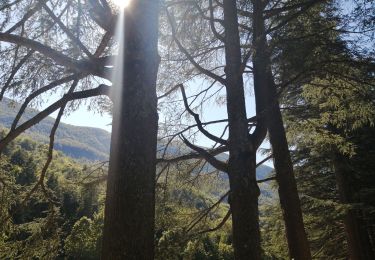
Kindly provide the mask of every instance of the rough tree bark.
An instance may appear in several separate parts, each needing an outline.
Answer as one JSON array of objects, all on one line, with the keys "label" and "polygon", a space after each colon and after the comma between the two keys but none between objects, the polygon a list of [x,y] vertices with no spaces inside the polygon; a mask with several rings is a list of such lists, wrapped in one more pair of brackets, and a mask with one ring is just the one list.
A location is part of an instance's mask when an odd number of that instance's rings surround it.
[{"label": "rough tree bark", "polygon": [[132,2],[125,12],[125,40],[123,82],[121,94],[114,99],[114,113],[106,203],[102,255],[102,259],[154,259],[154,227],[155,205],[155,175],[157,135],[157,125],[158,119],[157,110],[156,81],[159,62],[159,57],[157,51],[158,29],[158,20],[159,0],[140,0]]},{"label": "rough tree bark", "polygon": [[259,188],[256,181],[256,150],[253,145],[249,136],[244,95],[244,86],[241,68],[242,63],[237,14],[236,1],[228,0],[224,0],[224,17],[225,39],[226,77],[227,107],[229,131],[229,155],[228,170],[230,186],[230,196],[229,201],[232,214],[233,235],[234,251],[235,259],[261,259],[259,220],[258,204]]},{"label": "rough tree bark", "polygon": [[254,49],[253,60],[254,82],[255,88],[264,88],[259,95],[266,95],[258,99],[266,102],[264,113],[260,113],[261,117],[265,117],[274,160],[274,165],[276,173],[276,178],[279,188],[278,190],[285,223],[290,259],[305,260],[311,259],[311,254],[304,226],[301,208],[289,150],[282,118],[279,105],[277,93],[271,69],[271,62],[269,50],[267,43],[264,18],[263,13],[265,5],[262,1],[253,0],[253,43]]},{"label": "rough tree bark", "polygon": [[[375,256],[370,241],[369,234],[366,229],[366,226],[363,222],[360,210],[350,209],[345,216],[344,220],[344,224],[347,237],[349,258],[352,260],[375,259]],[[334,170],[338,189],[341,202],[346,204],[359,202],[353,198],[355,192],[355,179],[346,158],[338,152],[336,152],[333,157]]]}]

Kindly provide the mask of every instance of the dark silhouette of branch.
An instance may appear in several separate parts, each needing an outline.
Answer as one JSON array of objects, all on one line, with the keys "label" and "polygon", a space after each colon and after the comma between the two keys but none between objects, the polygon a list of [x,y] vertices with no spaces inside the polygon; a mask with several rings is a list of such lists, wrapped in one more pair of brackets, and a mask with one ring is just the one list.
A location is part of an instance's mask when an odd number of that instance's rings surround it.
[{"label": "dark silhouette of branch", "polygon": [[16,0],[11,3],[3,4],[0,8],[0,12],[6,9],[10,8],[14,5],[20,2],[21,1],[23,0]]},{"label": "dark silhouette of branch", "polygon": [[190,222],[187,229],[185,230],[188,232],[192,230],[201,220],[205,217],[227,197],[230,193],[230,191],[227,191],[224,195],[219,198],[220,199],[208,208],[203,210],[197,217]]},{"label": "dark silhouette of branch", "polygon": [[191,110],[188,103],[184,87],[181,83],[180,88],[182,95],[185,108],[188,112],[190,114],[194,117],[196,124],[199,130],[208,138],[215,142],[217,142],[224,145],[227,145],[227,141],[216,136],[210,133],[203,127],[198,114],[194,113],[195,112]]},{"label": "dark silhouette of branch", "polygon": [[226,214],[222,220],[216,227],[209,229],[201,231],[195,234],[196,235],[201,235],[205,233],[213,232],[218,230],[222,227],[224,226],[224,225],[230,217],[231,215],[231,210],[229,209]]},{"label": "dark silhouette of branch", "polygon": [[21,106],[11,126],[11,131],[15,129],[20,119],[27,107],[30,102],[36,97],[58,86],[71,81],[75,79],[80,79],[84,77],[85,76],[81,75],[73,74],[73,75],[65,77],[61,79],[55,81],[33,92],[29,95],[27,97],[24,102]]},{"label": "dark silhouette of branch", "polygon": [[273,155],[270,155],[268,156],[264,159],[256,164],[256,167],[259,167],[260,166],[267,161],[273,157]]},{"label": "dark silhouette of branch", "polygon": [[210,17],[209,22],[210,20],[210,26],[212,31],[216,38],[223,42],[225,42],[225,37],[224,37],[216,30],[215,23],[214,10],[212,0],[209,0],[209,5]]},{"label": "dark silhouette of branch", "polygon": [[38,123],[45,118],[55,111],[63,106],[67,102],[74,100],[92,97],[102,95],[109,95],[109,91],[110,87],[103,84],[98,87],[93,89],[80,91],[66,94],[60,99],[36,115],[13,130],[8,133],[6,137],[3,138],[0,142],[0,153],[4,148],[8,144],[26,130],[31,127]]},{"label": "dark silhouette of branch", "polygon": [[165,93],[163,95],[156,97],[159,99],[161,99],[166,97],[175,91],[182,86],[182,84],[178,84],[176,85],[169,90]]},{"label": "dark silhouette of branch", "polygon": [[12,70],[8,78],[8,79],[1,90],[0,95],[0,101],[3,99],[4,95],[11,83],[14,78],[14,77],[20,69],[33,54],[35,52],[32,50],[28,52],[20,61]]},{"label": "dark silhouette of branch", "polygon": [[227,164],[215,158],[214,156],[204,149],[194,145],[187,140],[183,135],[180,135],[181,138],[186,145],[190,148],[195,151],[199,154],[209,163],[214,167],[219,170],[224,172],[228,172],[228,168]]},{"label": "dark silhouette of branch", "polygon": [[[57,130],[59,125],[65,109],[68,102],[68,100],[62,104],[62,105],[56,118],[53,126],[50,133],[49,148],[48,147],[47,159],[43,167],[40,175],[39,180],[35,186],[37,186],[35,187],[41,186],[42,190],[45,195],[49,200],[49,201],[53,203],[53,198],[51,198],[51,194],[48,193],[46,188],[44,184],[44,180],[47,173],[47,171],[52,161],[53,157],[53,152],[55,136]],[[68,95],[72,93],[78,84],[79,80],[75,79],[71,86],[66,95]],[[31,195],[30,193],[29,198]]]},{"label": "dark silhouette of branch", "polygon": [[300,8],[299,11],[296,12],[286,17],[278,24],[273,27],[272,28],[270,24],[270,28],[266,31],[266,35],[267,34],[281,28],[291,21],[295,19],[304,13],[309,9],[315,5],[321,2],[324,2],[325,0],[315,0],[304,3]]},{"label": "dark silhouette of branch", "polygon": [[94,54],[94,57],[99,57],[104,51],[113,35],[113,30],[109,31],[107,31],[102,38],[102,39]]},{"label": "dark silhouette of branch", "polygon": [[53,12],[47,5],[48,4],[44,3],[42,5],[49,15],[59,26],[74,44],[76,44],[90,59],[93,55],[90,52],[79,39],[78,37],[74,36],[74,35],[64,24]]},{"label": "dark silhouette of branch", "polygon": [[264,17],[266,18],[270,18],[283,12],[294,10],[301,8],[319,3],[326,1],[327,0],[311,0],[303,2],[294,4],[290,4],[280,7],[264,10]]},{"label": "dark silhouette of branch", "polygon": [[87,1],[90,6],[90,15],[93,20],[102,28],[106,31],[112,31],[115,25],[114,24],[117,19],[117,17],[110,12],[112,11],[97,0],[89,0]]},{"label": "dark silhouette of branch", "polygon": [[226,83],[225,79],[224,79],[218,75],[204,68],[197,63],[192,56],[183,46],[177,37],[176,33],[176,29],[174,24],[175,20],[166,7],[166,11],[169,23],[171,27],[172,35],[172,37],[179,49],[199,72],[206,75],[206,76],[210,77],[224,85],[226,84]]},{"label": "dark silhouette of branch", "polygon": [[271,177],[259,180],[257,180],[257,183],[261,183],[266,182],[272,180],[276,180],[276,176],[273,176]]},{"label": "dark silhouette of branch", "polygon": [[31,17],[39,10],[41,9],[42,5],[48,1],[49,0],[40,0],[35,6],[35,7],[30,9],[23,17],[23,18],[9,29],[5,32],[9,34],[16,30],[17,28],[21,26]]},{"label": "dark silhouette of branch", "polygon": [[93,62],[86,60],[76,60],[65,55],[60,52],[53,49],[52,48],[33,40],[27,38],[12,34],[4,33],[0,33],[0,41],[2,41],[24,46],[34,50],[55,61],[57,64],[65,66],[75,71],[83,73],[87,73],[102,77],[104,78],[108,78],[108,72],[106,72],[106,68],[101,67],[97,64]]},{"label": "dark silhouette of branch", "polygon": [[[53,151],[55,134],[56,132],[62,116],[64,112],[66,105],[70,100],[64,100],[64,102],[61,106],[58,115],[52,128],[50,134],[49,146],[47,154],[47,159],[42,169],[40,176],[38,180],[27,194],[18,207],[14,209],[13,214],[9,214],[6,218],[2,219],[0,224],[2,225],[15,213],[21,209],[26,206],[27,203],[33,194],[37,191],[40,186],[42,191],[51,204],[55,204],[57,203],[52,196],[52,194],[48,192],[44,184],[44,180],[49,166],[52,161],[53,157]],[[71,86],[69,90],[65,96],[72,94],[77,85],[79,80],[76,79]]]}]

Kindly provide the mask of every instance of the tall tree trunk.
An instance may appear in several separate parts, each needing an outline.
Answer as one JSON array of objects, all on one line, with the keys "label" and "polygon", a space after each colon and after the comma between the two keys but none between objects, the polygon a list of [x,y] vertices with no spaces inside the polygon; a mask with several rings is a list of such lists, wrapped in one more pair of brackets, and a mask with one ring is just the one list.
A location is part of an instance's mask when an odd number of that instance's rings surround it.
[{"label": "tall tree trunk", "polygon": [[[301,207],[294,175],[293,168],[279,105],[277,93],[271,69],[271,60],[265,32],[265,22],[263,17],[264,5],[263,1],[253,0],[253,38],[254,52],[253,59],[254,81],[254,86],[263,96],[262,101],[266,102],[265,111],[256,114],[261,117],[265,116],[267,126],[273,155],[277,181],[279,186],[279,197],[285,223],[290,259],[305,260],[311,259],[311,255],[309,245],[304,227]],[[258,89],[263,87],[263,91]]]},{"label": "tall tree trunk", "polygon": [[230,185],[230,205],[232,214],[234,251],[235,259],[241,260],[244,259],[261,259],[259,221],[258,202],[259,190],[256,180],[256,152],[251,142],[249,137],[244,94],[244,85],[241,70],[241,58],[236,1],[228,0],[224,0],[225,53],[226,61],[226,76],[227,106],[229,130],[229,156],[228,169]]},{"label": "tall tree trunk", "polygon": [[154,259],[154,227],[155,205],[155,180],[157,133],[158,122],[156,88],[156,83],[159,58],[157,51],[158,29],[158,0],[138,0],[132,2],[126,11],[124,24],[125,28],[125,38],[123,76],[123,86],[114,86],[123,90],[118,92],[114,102],[114,114],[106,201],[102,255],[102,259]]},{"label": "tall tree trunk", "polygon": [[[347,213],[344,219],[345,230],[347,235],[348,249],[349,256],[351,260],[360,260],[375,259],[374,252],[371,245],[370,236],[366,229],[367,228],[362,218],[361,210],[354,209],[350,209]],[[337,185],[341,202],[346,204],[359,202],[353,198],[356,191],[355,179],[353,177],[353,172],[351,172],[350,167],[347,163],[347,158],[337,152],[336,152],[333,159],[334,169],[335,172]]]}]

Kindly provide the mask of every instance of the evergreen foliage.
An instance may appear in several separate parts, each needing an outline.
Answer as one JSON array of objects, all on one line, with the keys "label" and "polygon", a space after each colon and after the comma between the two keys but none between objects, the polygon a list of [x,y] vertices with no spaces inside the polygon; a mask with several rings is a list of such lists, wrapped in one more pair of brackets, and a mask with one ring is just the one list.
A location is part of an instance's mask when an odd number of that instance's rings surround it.
[{"label": "evergreen foliage", "polygon": [[[251,153],[242,151],[257,145],[251,152],[254,157],[251,166],[255,165],[255,153],[271,125],[263,125],[264,115],[274,104],[270,103],[260,109],[259,91],[269,90],[268,83],[277,89],[273,102],[280,103],[283,117],[279,126],[285,126],[301,203],[304,223],[313,259],[375,259],[375,109],[374,15],[375,1],[313,1],[309,0],[229,1],[197,1],[163,1],[161,14],[160,39],[161,68],[158,84],[160,116],[158,158],[156,177],[156,224],[154,238],[156,260],[233,259],[237,249],[232,229],[230,204],[234,189],[248,183],[248,179],[217,171],[213,164],[227,172],[228,155],[221,152],[230,150],[230,159],[243,159]],[[117,47],[113,37],[113,22],[118,14],[106,0],[87,0],[59,1],[7,0],[0,3],[0,125],[5,128],[0,133],[0,259],[99,259],[102,252],[105,195],[108,166],[106,162],[94,162],[108,159],[110,138],[108,133],[98,129],[75,127],[60,123],[55,140],[48,138],[54,124],[59,122],[47,116],[38,121],[39,108],[46,104],[45,96],[52,93],[62,98],[61,113],[74,111],[82,102],[65,99],[68,87],[85,98],[102,95],[109,98],[96,98],[91,104],[102,112],[111,110],[109,86],[101,84],[96,90],[91,86],[103,82],[113,68],[110,61]],[[260,185],[259,218],[263,259],[288,259],[298,241],[287,241],[288,216],[296,212],[286,212],[285,200],[277,198],[277,186],[282,177],[272,178],[267,167],[259,168],[257,179],[270,179]],[[249,87],[254,87],[257,114],[248,120],[245,107],[227,113],[228,119],[208,122],[204,110],[213,104],[224,105],[240,103]],[[239,129],[229,125],[229,117],[237,118],[242,111],[244,115],[243,139],[238,139],[238,151],[231,143],[238,135],[227,138],[227,126],[232,133]],[[237,231],[251,222],[258,228],[257,202],[252,209],[248,203],[238,203],[236,214],[250,209],[257,216],[250,221],[243,221]],[[201,137],[202,133],[215,143],[210,150],[188,142]],[[13,132],[19,136],[18,127],[28,120],[39,122],[16,139],[7,136]],[[55,143],[52,162],[43,173],[51,139]],[[250,84],[259,72],[270,77],[257,87]],[[208,133],[212,124],[219,124],[223,131],[220,138]],[[239,184],[229,192],[228,177]],[[262,139],[246,144],[248,135]],[[254,242],[245,244],[257,247],[259,240],[254,232]],[[176,90],[187,88],[181,101]],[[229,79],[240,75],[242,80],[229,84]],[[140,137],[138,151],[147,150]],[[138,93],[143,99],[130,101],[139,106],[146,98]],[[147,114],[131,111],[135,119]],[[140,67],[129,63],[127,68],[132,71]],[[226,53],[228,60],[237,58],[236,63],[223,61]],[[22,115],[14,126],[16,115],[18,110]],[[251,202],[256,202],[255,193],[250,196]],[[148,55],[144,62],[157,58]],[[130,166],[136,159],[127,157]],[[227,36],[238,29],[238,35]],[[227,44],[239,36],[239,41]],[[139,48],[139,43],[127,46]],[[179,162],[177,156],[187,156]],[[233,169],[240,163],[230,163]],[[248,171],[245,166],[236,171]],[[140,74],[126,72],[132,77]],[[259,247],[252,252],[258,256]],[[152,99],[156,110],[156,96]],[[179,136],[184,142],[175,141]],[[238,87],[239,93],[231,92]],[[214,162],[211,166],[205,160]]]},{"label": "evergreen foliage", "polygon": [[[55,259],[63,258],[72,259],[100,259],[101,241],[104,216],[104,180],[101,171],[96,170],[99,165],[83,165],[58,152],[54,161],[49,170],[47,179],[45,183],[51,198],[47,197],[42,191],[35,192],[25,204],[23,199],[36,182],[44,157],[46,146],[24,137],[12,143],[1,158],[0,178],[2,191],[1,202],[1,221],[6,221],[1,227],[0,252],[0,259],[16,258]],[[204,221],[200,222],[190,233],[186,231],[187,224],[192,222],[201,212],[208,208],[218,200],[218,195],[214,193],[226,186],[226,180],[213,176],[204,176],[197,180],[198,185],[186,181],[187,176],[183,177],[176,174],[171,173],[167,185],[163,175],[158,185],[156,229],[157,259],[232,259],[233,250],[231,246],[230,227],[228,222],[221,230],[200,235],[199,231],[208,229],[220,222],[228,208],[228,204],[220,205],[208,214]]]}]

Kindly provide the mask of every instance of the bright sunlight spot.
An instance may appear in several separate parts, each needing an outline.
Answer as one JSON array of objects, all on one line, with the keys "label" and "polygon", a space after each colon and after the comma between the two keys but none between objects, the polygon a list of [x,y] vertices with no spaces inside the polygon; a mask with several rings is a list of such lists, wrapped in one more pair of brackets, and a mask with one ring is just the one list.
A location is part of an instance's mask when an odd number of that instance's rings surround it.
[{"label": "bright sunlight spot", "polygon": [[132,0],[112,0],[114,4],[118,6],[120,8],[126,8],[129,4],[131,1]]}]

